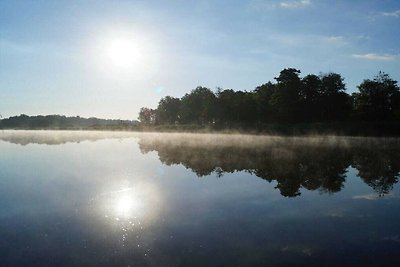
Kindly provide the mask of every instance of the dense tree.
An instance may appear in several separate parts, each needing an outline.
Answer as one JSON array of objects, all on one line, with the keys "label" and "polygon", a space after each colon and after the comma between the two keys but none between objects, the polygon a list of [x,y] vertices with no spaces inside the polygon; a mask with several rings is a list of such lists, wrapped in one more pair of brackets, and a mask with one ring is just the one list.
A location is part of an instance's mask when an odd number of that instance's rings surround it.
[{"label": "dense tree", "polygon": [[276,85],[271,82],[269,82],[255,88],[254,93],[255,102],[257,110],[257,118],[261,123],[271,122],[274,116],[274,112],[273,109],[270,104],[271,99],[276,89]]},{"label": "dense tree", "polygon": [[275,79],[277,80],[276,89],[272,95],[269,103],[274,110],[277,120],[283,122],[294,122],[298,118],[299,112],[299,99],[300,95],[301,81],[299,77],[300,71],[296,69],[292,68],[288,68],[281,71],[279,76]]},{"label": "dense tree", "polygon": [[322,82],[319,76],[311,74],[304,77],[301,81],[302,83],[300,91],[300,105],[302,116],[302,120],[307,122],[314,121],[318,121],[321,117],[319,113],[322,105],[320,100],[321,98],[321,92]]},{"label": "dense tree", "polygon": [[217,92],[217,122],[223,124],[229,124],[233,122],[235,117],[235,115],[237,108],[235,102],[235,91],[231,89],[222,90],[220,87]]},{"label": "dense tree", "polygon": [[350,112],[352,107],[351,104],[351,97],[345,92],[346,88],[342,78],[340,74],[334,73],[329,73],[321,76],[320,99],[319,106],[321,118],[319,119],[322,121],[337,121],[346,119]]},{"label": "dense tree", "polygon": [[237,102],[239,102],[239,108],[240,112],[238,114],[238,119],[237,123],[241,123],[244,125],[242,126],[252,125],[257,119],[257,110],[256,101],[254,97],[254,93],[248,92],[243,92],[239,91],[236,95],[237,99],[238,98]]},{"label": "dense tree", "polygon": [[[286,125],[290,123],[316,123],[345,122],[363,120],[387,121],[400,119],[400,94],[397,82],[391,79],[387,74],[381,73],[373,80],[366,80],[358,86],[359,92],[352,95],[347,94],[343,77],[336,73],[331,73],[316,75],[310,74],[300,78],[300,70],[292,68],[285,68],[275,79],[277,83],[269,82],[256,87],[253,91],[236,91],[232,89],[225,89],[219,88],[215,94],[209,89],[205,87],[198,87],[180,99],[168,96],[161,99],[156,110],[148,109],[141,109],[140,121],[147,124],[180,124],[215,125],[225,127],[256,127],[261,129],[267,125]],[[392,128],[388,127],[389,131],[393,134]]]},{"label": "dense tree", "polygon": [[209,89],[205,87],[198,87],[190,92],[192,93],[184,95],[181,100],[181,107],[179,113],[179,118],[182,123],[196,123],[202,125],[208,124],[214,122],[215,118],[216,108],[216,97],[214,93]]},{"label": "dense tree", "polygon": [[181,102],[179,98],[169,97],[171,96],[166,96],[160,100],[157,108],[156,121],[159,124],[163,124],[165,123],[172,124],[176,123],[179,119],[178,114],[179,116],[179,111],[181,106]]},{"label": "dense tree", "polygon": [[358,87],[360,92],[353,94],[356,115],[362,119],[367,120],[393,120],[397,116],[398,118],[399,107],[400,101],[399,103],[400,95],[399,88],[396,81],[391,79],[388,75],[380,71],[379,74],[372,80],[364,80]]},{"label": "dense tree", "polygon": [[[397,81],[390,78],[388,74],[381,72],[372,80],[366,79],[358,87],[359,91],[351,96],[346,93],[346,87],[343,77],[336,73],[330,73],[318,75],[310,74],[300,78],[300,70],[292,68],[282,69],[275,83],[269,82],[256,87],[253,91],[244,91],[219,88],[216,93],[205,87],[198,87],[186,94],[181,98],[166,96],[160,100],[156,109],[142,107],[139,113],[139,120],[143,125],[170,124],[191,124],[224,128],[241,128],[263,130],[276,133],[297,134],[313,132],[332,133],[383,135],[400,135],[398,124],[400,123],[400,91]],[[66,117],[58,115],[38,116],[28,116],[23,114],[19,116],[0,120],[0,128],[37,129],[63,129],[102,128],[106,127],[116,129],[134,126],[135,121],[109,120],[103,120],[95,118]]]},{"label": "dense tree", "polygon": [[255,121],[257,117],[257,109],[256,105],[255,100],[252,93],[240,91],[234,91],[229,89],[227,90],[221,90],[217,92],[217,121],[224,123],[228,125],[239,124],[245,124],[250,123]]},{"label": "dense tree", "polygon": [[138,118],[140,122],[147,125],[154,124],[156,120],[156,111],[152,109],[143,107],[140,110]]}]

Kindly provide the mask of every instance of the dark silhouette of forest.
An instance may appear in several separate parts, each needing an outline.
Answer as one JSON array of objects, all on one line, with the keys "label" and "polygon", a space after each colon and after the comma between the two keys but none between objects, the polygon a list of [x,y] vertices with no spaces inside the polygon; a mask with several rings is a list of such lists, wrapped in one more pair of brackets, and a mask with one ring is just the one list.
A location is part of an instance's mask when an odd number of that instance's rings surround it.
[{"label": "dark silhouette of forest", "polygon": [[164,97],[160,100],[156,109],[142,107],[138,118],[140,123],[134,120],[111,120],[94,118],[68,117],[59,115],[33,116],[21,115],[0,120],[0,129],[77,129],[112,130],[170,130],[175,131],[218,130],[239,130],[288,135],[315,134],[358,135],[383,136],[400,136],[400,90],[396,80],[391,79],[389,75],[382,72],[372,79],[366,79],[357,87],[358,91],[350,95],[346,91],[344,79],[340,74],[332,73],[316,75],[310,74],[300,78],[300,70],[288,68],[281,71],[274,83],[270,81],[257,87],[252,91],[240,91],[218,88],[216,92],[204,87],[198,87],[180,98],[169,96]]},{"label": "dark silhouette of forest", "polygon": [[116,120],[93,118],[82,118],[78,116],[74,117],[68,117],[59,115],[33,116],[28,116],[22,113],[22,115],[10,117],[5,119],[0,120],[0,129],[69,129],[73,130],[82,129],[90,129],[94,130],[98,129],[119,130],[125,130],[134,129],[137,124],[137,121],[123,120]]},{"label": "dark silhouette of forest", "polygon": [[346,181],[348,168],[353,167],[358,171],[357,175],[379,196],[383,196],[389,193],[400,178],[400,144],[398,139],[381,140],[370,138],[346,139],[332,141],[327,138],[319,138],[289,139],[285,138],[262,142],[243,141],[239,145],[238,140],[218,138],[210,142],[205,139],[191,140],[182,136],[171,137],[163,136],[163,138],[142,137],[138,142],[142,153],[156,151],[161,162],[167,165],[180,164],[191,170],[199,177],[215,174],[219,177],[226,173],[245,171],[269,182],[277,182],[276,187],[284,197],[295,197],[300,195],[300,189],[318,190],[322,193],[334,193],[342,190]]},{"label": "dark silhouette of forest", "polygon": [[215,93],[207,87],[198,87],[180,98],[166,96],[160,100],[156,109],[142,107],[138,118],[143,125],[158,126],[173,126],[192,125],[196,127],[208,127],[214,129],[245,129],[268,130],[279,133],[299,133],[309,130],[319,133],[323,132],[332,133],[381,135],[379,134],[399,135],[400,117],[400,91],[396,81],[390,78],[388,74],[381,72],[374,78],[364,80],[358,87],[358,91],[350,95],[346,92],[346,87],[343,76],[336,73],[331,73],[316,75],[310,74],[300,78],[300,69],[288,68],[281,71],[275,82],[268,82],[257,87],[252,92],[218,88]]}]

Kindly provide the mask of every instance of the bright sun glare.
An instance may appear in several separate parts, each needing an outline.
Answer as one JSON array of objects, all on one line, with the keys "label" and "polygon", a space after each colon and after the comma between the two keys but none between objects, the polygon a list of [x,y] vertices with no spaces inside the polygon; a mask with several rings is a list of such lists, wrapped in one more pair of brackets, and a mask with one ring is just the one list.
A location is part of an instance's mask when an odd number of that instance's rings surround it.
[{"label": "bright sun glare", "polygon": [[111,41],[106,50],[106,55],[111,62],[115,67],[124,68],[128,68],[133,66],[138,63],[139,58],[140,54],[139,48],[137,46],[133,41],[125,39],[118,39]]},{"label": "bright sun glare", "polygon": [[125,220],[135,218],[148,219],[156,215],[159,207],[160,199],[160,193],[154,185],[145,183],[138,183],[133,186],[128,186],[125,183],[119,190],[109,191],[99,195],[101,203],[104,208],[105,216],[117,219],[118,220]]},{"label": "bright sun glare", "polygon": [[133,197],[129,196],[124,196],[119,199],[118,200],[116,204],[116,212],[118,216],[126,218],[132,216],[136,211],[137,213],[138,204]]},{"label": "bright sun glare", "polygon": [[141,29],[124,30],[114,29],[104,31],[96,37],[88,41],[88,49],[91,59],[87,61],[92,63],[95,71],[100,71],[105,79],[109,79],[126,82],[127,81],[146,81],[158,72],[161,52],[157,42],[153,39],[148,37],[148,33]]}]

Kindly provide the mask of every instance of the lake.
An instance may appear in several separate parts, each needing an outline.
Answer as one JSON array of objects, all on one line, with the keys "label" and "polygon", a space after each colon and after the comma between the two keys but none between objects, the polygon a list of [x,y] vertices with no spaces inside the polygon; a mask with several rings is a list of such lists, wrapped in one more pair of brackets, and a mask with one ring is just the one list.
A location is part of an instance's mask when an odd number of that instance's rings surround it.
[{"label": "lake", "polygon": [[206,134],[172,134],[110,132],[27,131],[2,131],[0,137],[0,266],[400,266],[400,189],[398,184],[400,169],[400,139],[349,138],[343,137],[292,137]]}]

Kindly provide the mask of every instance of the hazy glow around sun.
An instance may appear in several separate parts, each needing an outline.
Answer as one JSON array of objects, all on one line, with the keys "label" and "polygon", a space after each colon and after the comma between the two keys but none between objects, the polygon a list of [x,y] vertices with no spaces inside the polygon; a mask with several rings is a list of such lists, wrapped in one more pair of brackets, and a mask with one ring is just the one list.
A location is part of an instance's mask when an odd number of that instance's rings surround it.
[{"label": "hazy glow around sun", "polygon": [[116,39],[111,41],[106,47],[106,56],[110,62],[114,67],[121,68],[129,68],[136,65],[140,63],[140,49],[137,44],[135,44],[132,40],[124,39]]},{"label": "hazy glow around sun", "polygon": [[115,28],[104,29],[88,40],[88,49],[90,56],[90,64],[93,71],[101,73],[99,77],[103,79],[127,83],[128,82],[138,82],[150,81],[158,72],[161,60],[159,56],[163,53],[160,46],[161,42],[154,38],[155,34],[151,34],[151,32],[144,29],[133,28],[128,30]]}]

